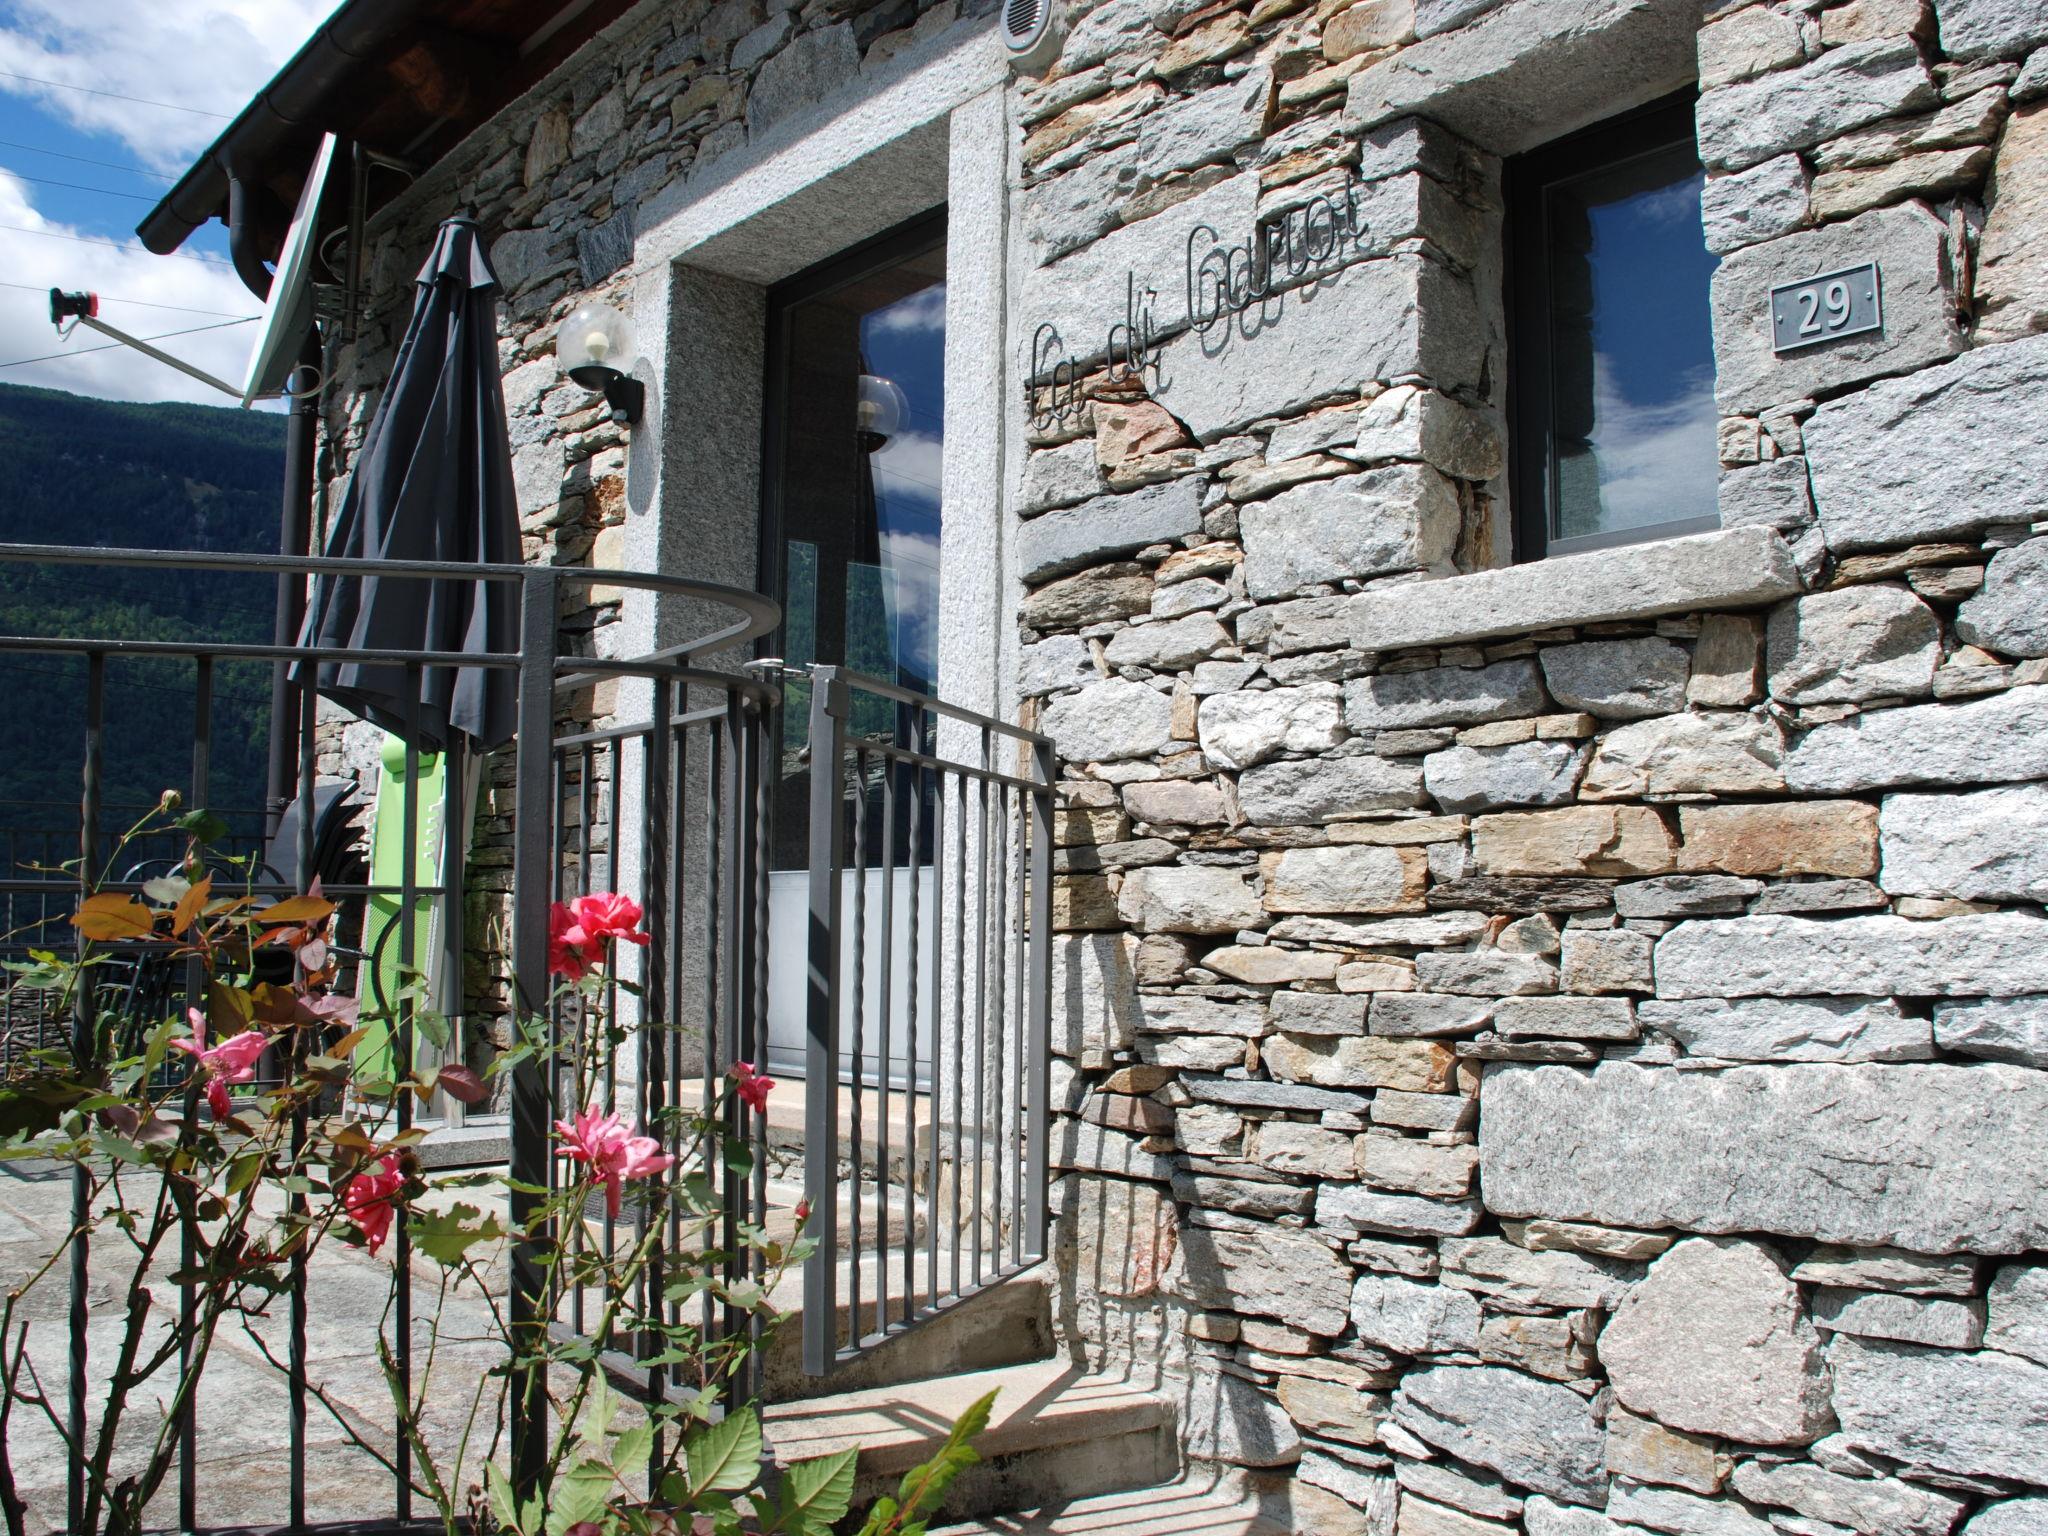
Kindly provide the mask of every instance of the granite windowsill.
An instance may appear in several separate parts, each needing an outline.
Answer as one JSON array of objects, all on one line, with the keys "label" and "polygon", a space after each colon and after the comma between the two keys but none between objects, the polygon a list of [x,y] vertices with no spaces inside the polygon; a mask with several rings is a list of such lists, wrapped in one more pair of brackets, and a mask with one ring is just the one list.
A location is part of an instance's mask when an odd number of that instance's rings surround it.
[{"label": "granite windowsill", "polygon": [[1509,637],[1533,631],[1609,621],[1650,618],[1691,611],[1754,606],[1797,594],[1804,589],[1790,550],[1776,530],[1748,526],[1585,553],[1500,569],[1384,587],[1356,595],[1349,606],[1352,641],[1361,650],[1380,651]]}]

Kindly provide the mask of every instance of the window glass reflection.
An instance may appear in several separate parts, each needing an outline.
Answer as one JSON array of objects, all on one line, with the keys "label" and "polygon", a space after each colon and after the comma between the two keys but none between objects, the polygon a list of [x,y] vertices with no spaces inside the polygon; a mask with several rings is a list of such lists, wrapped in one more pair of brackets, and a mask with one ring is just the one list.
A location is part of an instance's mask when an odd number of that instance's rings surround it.
[{"label": "window glass reflection", "polygon": [[1716,262],[1705,246],[1700,215],[1701,173],[1693,147],[1688,143],[1663,148],[1550,185],[1544,198],[1551,324],[1552,480],[1548,512],[1551,539],[1566,540],[1715,515],[1717,464],[1709,283]]}]

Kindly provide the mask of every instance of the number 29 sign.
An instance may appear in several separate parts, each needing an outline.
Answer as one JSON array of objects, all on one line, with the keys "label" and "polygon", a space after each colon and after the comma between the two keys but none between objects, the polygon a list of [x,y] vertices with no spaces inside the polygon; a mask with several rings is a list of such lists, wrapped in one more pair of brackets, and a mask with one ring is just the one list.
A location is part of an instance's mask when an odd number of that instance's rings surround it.
[{"label": "number 29 sign", "polygon": [[1769,290],[1774,352],[1784,353],[1842,337],[1882,329],[1879,266],[1875,261],[1777,285]]}]

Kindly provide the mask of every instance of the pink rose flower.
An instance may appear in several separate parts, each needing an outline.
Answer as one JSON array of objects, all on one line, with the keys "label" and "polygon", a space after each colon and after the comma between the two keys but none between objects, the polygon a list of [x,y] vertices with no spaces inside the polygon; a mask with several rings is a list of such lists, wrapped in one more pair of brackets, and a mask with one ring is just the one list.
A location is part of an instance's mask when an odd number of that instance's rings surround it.
[{"label": "pink rose flower", "polygon": [[168,1046],[191,1055],[204,1080],[208,1104],[216,1121],[225,1121],[233,1113],[228,1084],[252,1082],[255,1075],[255,1064],[269,1044],[267,1037],[256,1031],[243,1031],[209,1049],[205,1044],[207,1028],[205,1016],[196,1008],[188,1008],[188,1021],[192,1032],[189,1038],[171,1040]]},{"label": "pink rose flower", "polygon": [[759,1071],[748,1062],[735,1062],[727,1074],[735,1081],[735,1090],[742,1101],[755,1111],[764,1113],[769,1095],[775,1086],[775,1080]]},{"label": "pink rose flower", "polygon": [[638,1134],[617,1113],[605,1113],[593,1105],[580,1112],[573,1120],[557,1120],[554,1127],[563,1144],[555,1154],[583,1164],[605,1185],[608,1214],[615,1219],[619,1213],[623,1182],[649,1177],[670,1167],[674,1159],[662,1152],[656,1139]]},{"label": "pink rose flower", "polygon": [[343,1209],[363,1234],[370,1253],[375,1256],[386,1239],[396,1211],[396,1196],[405,1183],[398,1154],[389,1151],[381,1157],[378,1171],[358,1173],[349,1180],[343,1191]]}]

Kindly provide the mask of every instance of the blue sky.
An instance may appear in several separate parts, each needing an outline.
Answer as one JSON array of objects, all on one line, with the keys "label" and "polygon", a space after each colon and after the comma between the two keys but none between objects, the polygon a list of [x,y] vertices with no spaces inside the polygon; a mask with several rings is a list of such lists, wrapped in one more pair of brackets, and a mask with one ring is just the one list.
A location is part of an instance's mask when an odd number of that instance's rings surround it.
[{"label": "blue sky", "polygon": [[221,322],[258,313],[260,307],[226,262],[225,230],[214,222],[187,241],[179,257],[150,256],[134,238],[134,228],[156,199],[334,8],[338,0],[0,0],[0,285],[0,382],[30,384],[115,399],[224,402],[226,397],[124,347],[87,353],[104,339],[84,332],[59,343],[47,319],[47,288],[90,288],[102,294],[102,319],[145,338],[196,327],[218,327],[162,341],[163,348],[228,379],[241,377],[257,326]]}]

